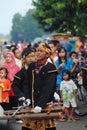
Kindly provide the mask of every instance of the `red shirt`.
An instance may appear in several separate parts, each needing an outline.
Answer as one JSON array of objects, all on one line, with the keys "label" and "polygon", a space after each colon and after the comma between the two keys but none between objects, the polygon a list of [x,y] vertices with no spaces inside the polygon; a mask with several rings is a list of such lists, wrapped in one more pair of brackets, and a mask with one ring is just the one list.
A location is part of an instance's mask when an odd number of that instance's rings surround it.
[{"label": "red shirt", "polygon": [[9,103],[9,92],[11,89],[11,84],[9,80],[7,79],[3,79],[5,80],[0,80],[0,103],[4,102]]}]

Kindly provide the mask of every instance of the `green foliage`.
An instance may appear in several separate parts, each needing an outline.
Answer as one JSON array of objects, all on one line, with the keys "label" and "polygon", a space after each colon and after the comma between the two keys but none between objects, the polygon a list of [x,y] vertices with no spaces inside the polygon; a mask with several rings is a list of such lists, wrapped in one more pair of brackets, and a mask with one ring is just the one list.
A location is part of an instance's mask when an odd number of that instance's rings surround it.
[{"label": "green foliage", "polygon": [[[69,31],[74,35],[80,35],[82,36],[87,35],[87,0],[32,0],[33,4],[35,7],[35,9],[31,10],[28,11],[24,17],[22,16],[18,13],[14,15],[13,20],[13,24],[11,32],[11,40],[17,42],[20,40],[31,41],[37,37],[43,36],[42,35],[45,30],[46,31],[51,32],[65,32]],[[44,31],[42,30],[44,29]]]},{"label": "green foliage", "polygon": [[11,33],[12,41],[15,41],[16,43],[20,40],[24,40],[28,42],[33,40],[34,38],[42,36],[43,32],[43,31],[38,23],[38,22],[33,16],[34,10],[29,10],[23,18],[19,13],[15,14],[13,20],[13,24]]},{"label": "green foliage", "polygon": [[22,40],[23,33],[22,35],[23,31],[22,24],[22,19],[23,19],[21,15],[18,13],[14,15],[13,20],[13,24],[11,34],[12,39],[11,40],[16,42],[20,40]]},{"label": "green foliage", "polygon": [[78,35],[82,35],[82,36],[86,34],[87,34],[87,21],[86,23],[87,15],[87,0],[42,0],[44,1],[40,0],[32,0],[33,2],[33,4],[36,8],[35,15],[34,15],[38,20],[40,24],[44,27],[44,30],[52,32],[52,31],[63,32],[71,31],[72,33],[73,34]]}]

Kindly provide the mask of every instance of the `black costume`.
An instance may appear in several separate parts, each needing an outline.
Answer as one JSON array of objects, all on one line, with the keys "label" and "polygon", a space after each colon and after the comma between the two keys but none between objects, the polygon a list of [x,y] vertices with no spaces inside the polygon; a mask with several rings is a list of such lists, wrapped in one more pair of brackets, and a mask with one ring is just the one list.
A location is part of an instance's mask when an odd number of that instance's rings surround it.
[{"label": "black costume", "polygon": [[[25,97],[30,99],[31,101],[31,105],[34,109],[35,106],[38,106],[42,108],[45,108],[47,104],[48,103],[54,100],[54,95],[56,84],[56,67],[51,63],[49,63],[49,62],[44,65],[38,66],[39,65],[35,62],[30,64],[28,69],[25,73],[25,70],[23,69],[15,75],[15,78],[12,86],[14,91],[18,98],[25,96]],[[55,125],[54,120],[48,119],[50,120],[40,120],[42,121],[36,120],[32,120],[28,118],[23,120],[22,130],[36,130],[34,129],[41,130],[56,130],[56,126]]]},{"label": "black costume", "polygon": [[[29,67],[28,72],[28,76],[29,92],[29,97],[32,101],[32,96],[34,97],[34,106],[39,106],[43,108],[45,107],[47,103],[53,101],[54,96],[53,98],[53,96],[55,91],[56,81],[56,69],[54,65],[48,62],[46,65],[43,65],[39,67],[36,66],[36,63],[32,63]],[[32,88],[35,90],[33,90],[34,94],[33,92],[34,95],[32,95]],[[34,86],[32,86],[32,82],[34,82]]]},{"label": "black costume", "polygon": [[12,87],[16,95],[17,99],[21,97],[25,97],[26,99],[29,98],[29,94],[27,90],[28,90],[28,84],[27,77],[28,77],[27,73],[27,69],[25,67],[23,68],[17,73],[16,74],[14,77],[14,81],[13,82]]},{"label": "black costume", "polygon": [[[31,99],[32,103],[32,107],[39,106],[43,108],[45,108],[47,104],[48,103],[52,101],[53,101],[54,97],[54,95],[53,97],[56,87],[55,89],[56,83],[56,69],[54,65],[48,62],[47,64],[40,66],[37,65],[37,63],[33,63],[29,66],[28,73],[28,78],[29,90],[28,88],[29,92],[29,98]],[[55,124],[53,120],[48,120],[44,121],[46,120],[37,121],[37,123],[34,119],[34,121],[27,119],[25,119],[23,125],[23,129],[21,130],[26,130],[26,128],[29,128],[31,130],[36,130],[34,129],[41,130],[46,130],[44,129],[54,130],[56,129]]]}]

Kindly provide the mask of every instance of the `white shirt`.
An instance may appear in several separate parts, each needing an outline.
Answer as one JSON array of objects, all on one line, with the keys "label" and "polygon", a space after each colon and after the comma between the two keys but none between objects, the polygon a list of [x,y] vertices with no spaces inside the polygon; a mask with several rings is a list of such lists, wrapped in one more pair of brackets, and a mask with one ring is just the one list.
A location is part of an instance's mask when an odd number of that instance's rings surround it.
[{"label": "white shirt", "polygon": [[63,80],[60,85],[60,89],[62,92],[63,100],[69,100],[74,98],[74,93],[73,93],[75,89],[76,91],[77,87],[74,82],[74,81],[70,79],[69,81],[65,81]]}]

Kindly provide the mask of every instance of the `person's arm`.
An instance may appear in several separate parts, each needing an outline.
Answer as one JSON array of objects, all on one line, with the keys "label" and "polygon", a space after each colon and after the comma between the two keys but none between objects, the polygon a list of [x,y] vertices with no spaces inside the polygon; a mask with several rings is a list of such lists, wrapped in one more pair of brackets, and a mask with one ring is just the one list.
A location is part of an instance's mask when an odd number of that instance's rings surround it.
[{"label": "person's arm", "polygon": [[70,67],[70,71],[72,74],[75,70],[77,66],[77,64],[73,64],[75,65],[71,65]]},{"label": "person's arm", "polygon": [[78,60],[76,58],[73,62],[71,59],[70,63],[71,61],[70,72],[73,73],[78,65]]},{"label": "person's arm", "polygon": [[59,64],[58,58],[55,62],[57,70],[58,73],[59,71],[59,70],[63,67],[64,63]]},{"label": "person's arm", "polygon": [[61,96],[60,101],[63,101],[63,94],[61,89],[60,91],[60,98]]},{"label": "person's arm", "polygon": [[74,90],[73,93],[74,91],[74,97],[76,101],[76,92],[78,91]]},{"label": "person's arm", "polygon": [[59,71],[64,65],[64,63],[62,63],[57,67],[57,71]]},{"label": "person's arm", "polygon": [[62,88],[63,86],[61,81],[60,88],[60,100],[63,101],[63,92]]},{"label": "person's arm", "polygon": [[77,88],[77,87],[73,80],[72,79],[73,91],[73,92],[75,100],[76,100]]},{"label": "person's arm", "polygon": [[23,81],[22,83],[23,79],[23,74],[21,69],[14,77],[13,83],[12,84],[12,88],[14,92],[17,97],[17,98],[24,97],[25,97],[25,96],[22,90],[22,85]]}]

